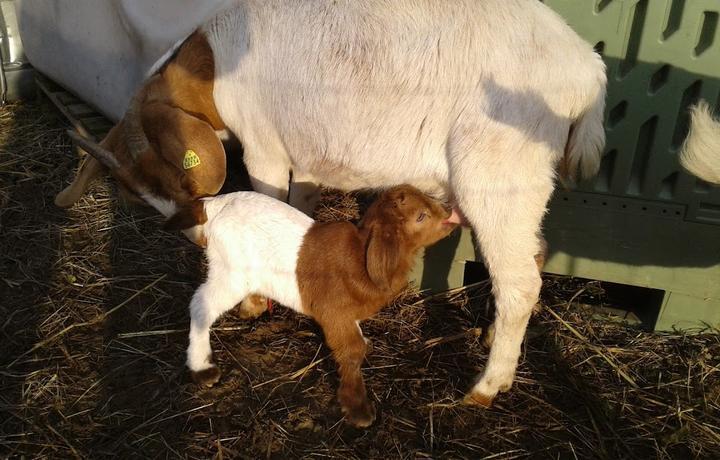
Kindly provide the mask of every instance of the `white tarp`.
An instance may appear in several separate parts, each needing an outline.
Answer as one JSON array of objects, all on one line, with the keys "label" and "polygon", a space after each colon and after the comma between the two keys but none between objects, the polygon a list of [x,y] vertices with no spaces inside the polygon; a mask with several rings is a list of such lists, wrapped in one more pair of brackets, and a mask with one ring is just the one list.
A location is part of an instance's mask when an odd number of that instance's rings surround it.
[{"label": "white tarp", "polygon": [[131,96],[153,64],[179,40],[185,37],[229,1],[227,0],[18,0],[19,27],[26,55],[34,67],[75,93],[114,120],[120,119]]}]

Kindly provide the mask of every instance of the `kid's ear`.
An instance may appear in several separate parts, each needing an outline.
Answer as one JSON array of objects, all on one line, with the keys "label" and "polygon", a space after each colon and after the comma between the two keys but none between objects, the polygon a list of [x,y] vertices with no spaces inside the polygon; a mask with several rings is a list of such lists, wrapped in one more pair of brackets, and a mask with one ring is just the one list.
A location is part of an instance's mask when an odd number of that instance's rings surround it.
[{"label": "kid's ear", "polygon": [[384,290],[390,289],[390,285],[393,277],[400,263],[400,256],[396,232],[392,225],[374,223],[371,227],[366,250],[366,269],[371,280],[375,285]]}]

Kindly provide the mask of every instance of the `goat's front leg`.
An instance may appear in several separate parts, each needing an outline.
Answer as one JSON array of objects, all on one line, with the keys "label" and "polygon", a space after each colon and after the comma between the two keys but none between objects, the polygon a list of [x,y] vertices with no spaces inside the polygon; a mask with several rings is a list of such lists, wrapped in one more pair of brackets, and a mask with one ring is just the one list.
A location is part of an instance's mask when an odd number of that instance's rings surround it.
[{"label": "goat's front leg", "polygon": [[338,391],[338,399],[347,422],[354,426],[362,428],[370,426],[375,419],[375,407],[368,399],[364,382],[361,371],[361,365],[365,357],[367,345],[359,327],[355,320],[336,319],[332,321],[319,321],[323,329],[327,343],[330,348],[337,363],[340,380],[340,385]]}]

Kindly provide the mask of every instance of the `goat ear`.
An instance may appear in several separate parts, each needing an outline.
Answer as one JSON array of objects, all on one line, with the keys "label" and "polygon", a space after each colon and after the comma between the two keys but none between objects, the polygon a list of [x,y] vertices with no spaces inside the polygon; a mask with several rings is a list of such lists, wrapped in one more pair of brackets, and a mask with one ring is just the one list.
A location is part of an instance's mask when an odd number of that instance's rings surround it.
[{"label": "goat ear", "polygon": [[180,185],[194,198],[218,193],[225,180],[226,168],[225,150],[212,126],[205,121],[190,114],[181,109],[164,104],[151,104],[143,111],[149,121],[144,125],[147,136],[153,143],[159,156],[165,161],[171,164],[185,176]]},{"label": "goat ear", "polygon": [[397,237],[393,228],[389,225],[380,225],[376,224],[371,227],[366,252],[366,269],[371,280],[374,284],[382,289],[386,290],[390,289],[393,275],[395,274],[400,262],[400,254]]}]

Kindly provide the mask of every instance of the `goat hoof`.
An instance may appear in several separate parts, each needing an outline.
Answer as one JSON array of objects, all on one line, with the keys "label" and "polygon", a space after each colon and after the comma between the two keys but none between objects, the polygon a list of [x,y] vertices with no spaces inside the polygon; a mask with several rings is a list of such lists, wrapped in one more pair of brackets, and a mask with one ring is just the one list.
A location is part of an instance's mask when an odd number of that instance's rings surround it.
[{"label": "goat hoof", "polygon": [[191,375],[192,379],[195,383],[205,385],[203,386],[211,387],[220,380],[221,372],[217,366],[213,366],[206,369],[196,372],[191,370]]},{"label": "goat hoof", "polygon": [[479,392],[475,391],[466,395],[463,400],[463,404],[467,405],[483,407],[484,408],[490,408],[492,405],[495,396],[486,395]]},{"label": "goat hoof", "polygon": [[345,421],[349,424],[357,428],[367,428],[375,421],[376,415],[376,410],[374,404],[369,401],[366,401],[359,406],[360,407],[350,408],[343,407],[343,411],[345,415]]},{"label": "goat hoof", "polygon": [[257,295],[251,295],[242,300],[240,307],[239,318],[248,320],[257,318],[265,312],[268,308],[267,298]]}]

